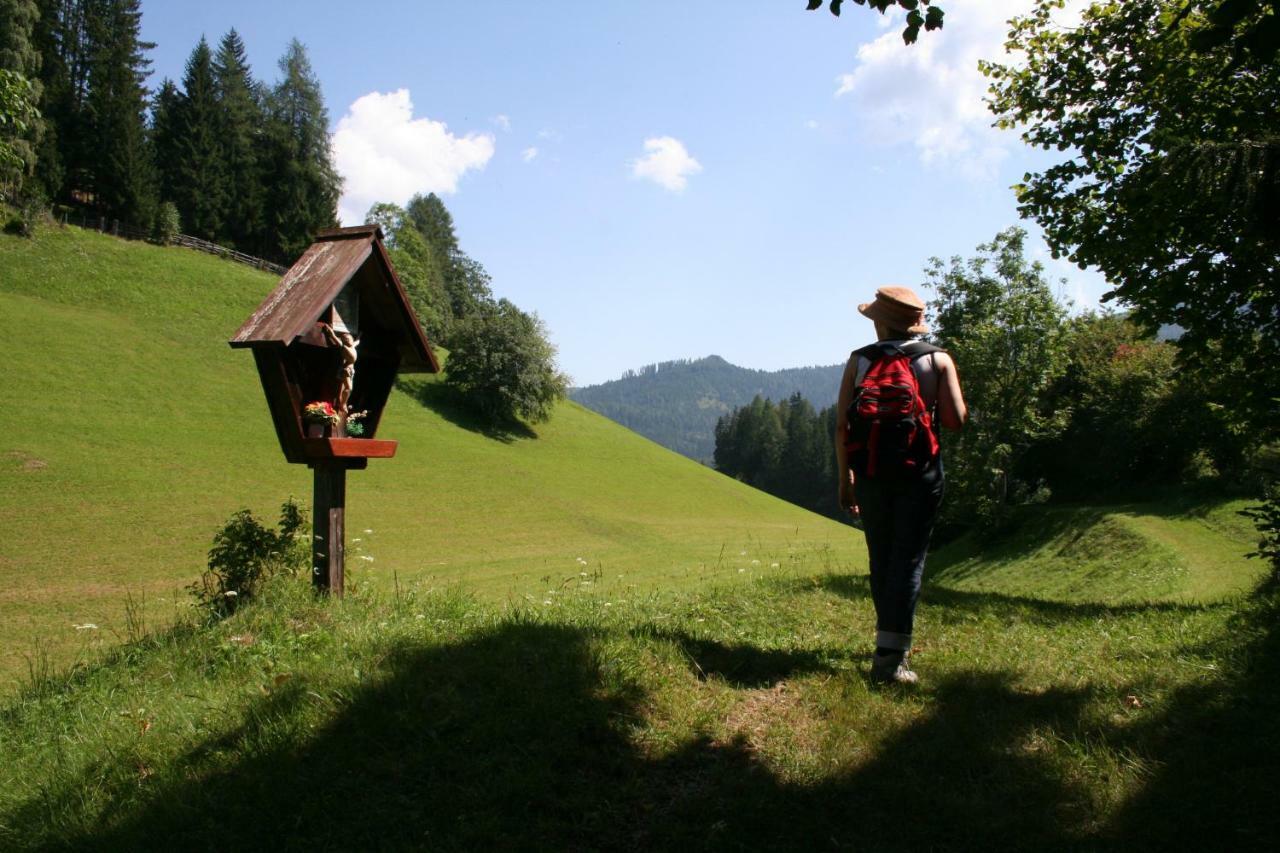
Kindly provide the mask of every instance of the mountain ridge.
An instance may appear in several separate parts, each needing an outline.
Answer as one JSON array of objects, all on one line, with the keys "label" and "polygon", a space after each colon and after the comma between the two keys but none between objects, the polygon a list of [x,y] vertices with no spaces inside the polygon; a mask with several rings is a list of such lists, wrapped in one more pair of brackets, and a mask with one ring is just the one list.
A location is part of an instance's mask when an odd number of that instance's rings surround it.
[{"label": "mountain ridge", "polygon": [[740,367],[714,354],[697,359],[686,359],[655,363],[625,373],[619,379],[571,389],[569,397],[582,405],[678,453],[707,464],[712,461],[715,447],[714,431],[717,418],[749,402],[758,395],[778,401],[798,393],[819,409],[835,404],[843,364],[811,366],[766,371]]}]

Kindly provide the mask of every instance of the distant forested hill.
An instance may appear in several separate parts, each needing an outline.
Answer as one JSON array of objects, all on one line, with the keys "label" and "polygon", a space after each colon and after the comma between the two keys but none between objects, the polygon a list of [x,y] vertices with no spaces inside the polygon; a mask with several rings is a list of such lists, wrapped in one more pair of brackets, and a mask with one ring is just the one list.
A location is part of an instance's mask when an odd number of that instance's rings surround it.
[{"label": "distant forested hill", "polygon": [[569,391],[572,399],[662,445],[694,459],[710,463],[714,452],[714,427],[719,417],[761,395],[778,402],[797,392],[819,409],[835,403],[843,365],[795,368],[769,372],[738,367],[715,355],[700,359],[665,362],[626,372],[621,379]]}]

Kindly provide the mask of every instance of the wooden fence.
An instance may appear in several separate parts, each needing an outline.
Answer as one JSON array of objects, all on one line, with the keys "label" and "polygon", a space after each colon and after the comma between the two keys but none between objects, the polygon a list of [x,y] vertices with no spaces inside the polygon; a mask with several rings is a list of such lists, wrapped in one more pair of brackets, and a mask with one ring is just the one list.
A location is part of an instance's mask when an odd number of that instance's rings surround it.
[{"label": "wooden fence", "polygon": [[[192,236],[179,234],[174,237],[171,244],[190,248],[230,260],[282,276],[286,271],[284,267],[257,257]],[[68,211],[63,211],[59,219],[64,224],[74,225],[127,239],[142,240],[151,240],[153,235],[150,231],[126,224],[106,217]]]},{"label": "wooden fence", "polygon": [[183,246],[226,258],[263,270],[269,271],[277,275],[282,275],[287,271],[284,267],[256,257],[191,236],[178,234],[173,240],[173,244]]}]

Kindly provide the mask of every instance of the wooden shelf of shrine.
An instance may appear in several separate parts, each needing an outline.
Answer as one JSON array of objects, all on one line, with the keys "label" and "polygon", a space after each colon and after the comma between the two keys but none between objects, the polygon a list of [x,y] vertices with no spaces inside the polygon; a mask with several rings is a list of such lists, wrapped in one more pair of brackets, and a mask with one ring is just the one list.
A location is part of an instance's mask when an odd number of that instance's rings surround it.
[{"label": "wooden shelf of shrine", "polygon": [[353,459],[382,458],[392,458],[396,453],[398,442],[394,440],[387,440],[344,437],[303,438],[304,453],[309,460],[334,458]]}]

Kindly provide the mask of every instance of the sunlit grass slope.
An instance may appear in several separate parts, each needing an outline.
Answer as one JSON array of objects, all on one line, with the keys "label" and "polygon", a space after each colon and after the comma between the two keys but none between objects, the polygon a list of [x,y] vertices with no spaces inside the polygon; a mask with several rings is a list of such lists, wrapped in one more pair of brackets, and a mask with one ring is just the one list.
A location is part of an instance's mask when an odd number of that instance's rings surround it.
[{"label": "sunlit grass slope", "polygon": [[933,555],[929,565],[931,581],[954,589],[978,592],[995,591],[1007,594],[1074,602],[1128,603],[1153,601],[1206,603],[1249,591],[1258,583],[1265,569],[1263,562],[1246,558],[1258,538],[1252,524],[1238,513],[1249,501],[1171,493],[1147,503],[1089,507],[1062,506],[1025,511],[1005,533],[983,543],[970,536]]},{"label": "sunlit grass slope", "polygon": [[[283,462],[250,355],[230,349],[225,342],[276,282],[267,274],[187,250],[130,243],[79,229],[48,229],[32,240],[0,236],[0,311],[5,339],[5,408],[0,423],[0,680],[9,680],[40,647],[65,663],[83,646],[114,643],[124,622],[126,594],[144,603],[152,624],[188,605],[181,587],[199,575],[213,533],[231,513],[246,506],[273,522],[279,502],[292,494],[310,505],[310,471]],[[439,585],[462,583],[485,597],[541,597],[570,578],[605,586],[685,585],[710,577],[776,571],[804,561],[859,562],[856,533],[714,473],[569,402],[531,436],[491,438],[401,392],[394,394],[379,435],[401,441],[398,457],[350,474],[348,491],[349,583],[430,578]]]}]

